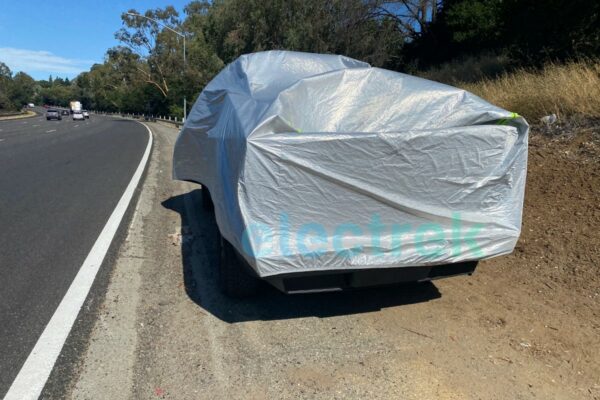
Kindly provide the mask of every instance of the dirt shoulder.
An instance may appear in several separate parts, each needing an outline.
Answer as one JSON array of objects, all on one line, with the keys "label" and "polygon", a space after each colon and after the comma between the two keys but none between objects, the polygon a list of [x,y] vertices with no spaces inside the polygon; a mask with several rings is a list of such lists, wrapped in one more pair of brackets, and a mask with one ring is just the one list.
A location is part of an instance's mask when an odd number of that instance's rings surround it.
[{"label": "dirt shoulder", "polygon": [[600,260],[600,239],[596,230],[600,223],[600,135],[591,128],[573,138],[551,139],[533,135],[531,141],[523,234],[514,254],[482,262],[473,277],[460,277],[429,284],[355,292],[285,297],[271,288],[255,299],[238,302],[223,297],[216,289],[217,233],[213,215],[202,210],[199,186],[171,181],[171,154],[177,131],[163,125],[149,124],[155,133],[155,147],[140,200],[114,270],[104,304],[67,397],[81,399],[116,398],[155,399],[351,398],[456,399],[600,399],[600,279],[596,271]]}]

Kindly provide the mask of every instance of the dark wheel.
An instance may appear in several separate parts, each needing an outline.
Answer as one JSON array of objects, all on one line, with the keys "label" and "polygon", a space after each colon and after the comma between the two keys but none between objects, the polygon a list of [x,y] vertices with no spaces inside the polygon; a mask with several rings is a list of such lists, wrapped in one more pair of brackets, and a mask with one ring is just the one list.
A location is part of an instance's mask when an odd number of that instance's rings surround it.
[{"label": "dark wheel", "polygon": [[209,211],[213,211],[214,209],[214,204],[213,204],[211,196],[207,187],[206,186],[202,186],[201,193],[202,191],[202,206],[204,210]]},{"label": "dark wheel", "polygon": [[228,297],[239,298],[249,297],[256,294],[260,286],[260,280],[253,276],[243,268],[242,261],[238,256],[233,246],[224,238],[220,236],[220,263],[218,273],[218,280],[221,291]]}]

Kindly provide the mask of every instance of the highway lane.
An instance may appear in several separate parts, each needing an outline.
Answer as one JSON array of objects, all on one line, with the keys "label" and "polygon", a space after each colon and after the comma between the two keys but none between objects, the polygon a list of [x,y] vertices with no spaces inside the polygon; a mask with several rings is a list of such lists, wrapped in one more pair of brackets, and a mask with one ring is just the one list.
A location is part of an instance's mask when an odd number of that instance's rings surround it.
[{"label": "highway lane", "polygon": [[24,120],[0,121],[0,388],[0,397],[4,396],[68,288],[130,180],[141,159],[148,141],[148,134],[144,126],[135,122],[108,117],[92,115],[89,121],[74,121],[66,117],[61,121],[46,121],[42,115]]}]

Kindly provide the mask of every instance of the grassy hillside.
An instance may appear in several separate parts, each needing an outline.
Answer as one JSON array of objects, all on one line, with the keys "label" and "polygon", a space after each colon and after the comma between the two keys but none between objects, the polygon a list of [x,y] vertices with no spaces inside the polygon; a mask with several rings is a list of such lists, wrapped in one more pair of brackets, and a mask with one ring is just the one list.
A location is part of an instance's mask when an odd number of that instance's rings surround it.
[{"label": "grassy hillside", "polygon": [[591,60],[561,64],[548,64],[542,70],[518,69],[511,72],[502,74],[495,78],[484,78],[474,82],[465,82],[464,77],[452,75],[452,71],[461,69],[454,65],[423,73],[424,77],[440,81],[464,88],[488,101],[505,109],[519,113],[531,122],[535,123],[541,117],[554,113],[562,119],[577,116],[600,118],[600,60]]},{"label": "grassy hillside", "polygon": [[533,121],[549,114],[554,113],[561,117],[580,115],[591,117],[600,117],[600,62],[575,62],[564,65],[550,64],[540,71],[533,71],[521,69],[493,80],[486,79],[476,83],[463,85],[466,89],[495,104],[508,110],[517,112]]}]

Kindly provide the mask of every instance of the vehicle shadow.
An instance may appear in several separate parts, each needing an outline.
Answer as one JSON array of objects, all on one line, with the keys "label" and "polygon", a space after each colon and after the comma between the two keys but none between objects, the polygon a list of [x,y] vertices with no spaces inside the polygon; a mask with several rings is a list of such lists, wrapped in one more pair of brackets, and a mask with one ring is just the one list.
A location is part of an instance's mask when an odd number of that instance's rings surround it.
[{"label": "vehicle shadow", "polygon": [[206,211],[202,206],[202,189],[195,189],[188,193],[172,197],[160,203],[166,208],[177,212],[181,215],[182,255],[182,267],[186,293],[198,305],[218,318],[229,323],[260,320],[277,320],[312,316],[322,318],[334,316],[373,312],[385,308],[418,303],[440,298],[441,294],[433,283],[416,283],[342,292],[285,295],[266,283],[258,296],[241,300],[229,298],[220,293],[217,282],[217,268],[219,264],[218,228],[212,211]]}]

